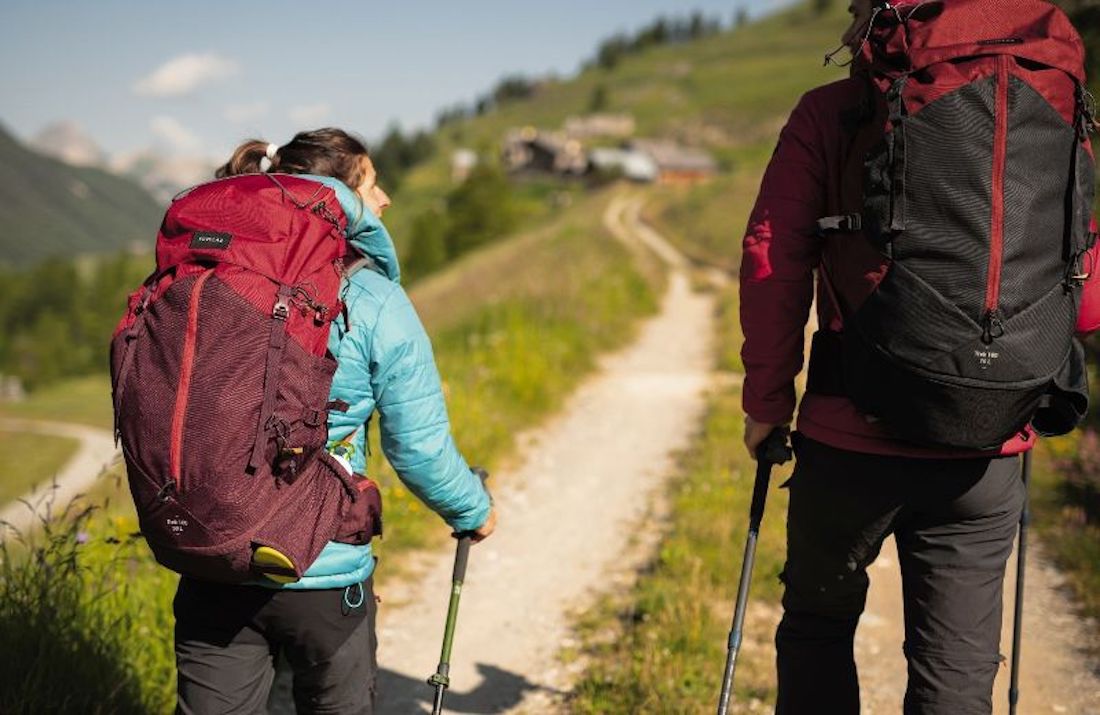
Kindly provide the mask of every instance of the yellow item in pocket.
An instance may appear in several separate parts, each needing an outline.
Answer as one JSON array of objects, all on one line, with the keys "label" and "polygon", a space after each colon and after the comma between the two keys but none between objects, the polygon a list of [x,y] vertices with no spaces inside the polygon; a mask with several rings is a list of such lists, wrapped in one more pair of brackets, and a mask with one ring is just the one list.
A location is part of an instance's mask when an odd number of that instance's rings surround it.
[{"label": "yellow item in pocket", "polygon": [[253,552],[252,567],[254,571],[280,584],[287,584],[297,582],[299,578],[290,559],[278,550],[268,546],[260,546]]}]

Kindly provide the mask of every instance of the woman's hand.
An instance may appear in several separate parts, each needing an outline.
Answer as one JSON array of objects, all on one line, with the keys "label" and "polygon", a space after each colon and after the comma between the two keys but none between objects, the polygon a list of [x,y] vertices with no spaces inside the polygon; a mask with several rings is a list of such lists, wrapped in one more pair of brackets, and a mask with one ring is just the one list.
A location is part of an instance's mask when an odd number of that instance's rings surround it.
[{"label": "woman's hand", "polygon": [[479,527],[473,531],[472,539],[474,543],[478,543],[489,537],[495,530],[497,522],[496,506],[493,506],[485,522]]}]

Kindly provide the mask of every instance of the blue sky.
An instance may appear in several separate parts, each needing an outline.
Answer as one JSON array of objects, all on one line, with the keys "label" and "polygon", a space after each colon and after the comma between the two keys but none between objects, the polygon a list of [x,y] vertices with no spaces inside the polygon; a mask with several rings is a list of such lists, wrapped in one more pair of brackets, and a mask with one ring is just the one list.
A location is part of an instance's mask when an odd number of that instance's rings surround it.
[{"label": "blue sky", "polygon": [[118,153],[154,146],[180,154],[221,158],[242,139],[254,135],[283,143],[298,128],[326,124],[342,126],[374,139],[394,120],[408,129],[429,125],[439,108],[475,98],[507,73],[569,75],[592,53],[599,40],[617,31],[634,29],[658,16],[699,10],[728,22],[741,5],[754,16],[785,3],[781,0],[395,0],[329,0],[323,3],[241,0],[139,1],[103,0],[0,0],[0,122],[24,139],[57,120],[74,120],[109,152]]}]

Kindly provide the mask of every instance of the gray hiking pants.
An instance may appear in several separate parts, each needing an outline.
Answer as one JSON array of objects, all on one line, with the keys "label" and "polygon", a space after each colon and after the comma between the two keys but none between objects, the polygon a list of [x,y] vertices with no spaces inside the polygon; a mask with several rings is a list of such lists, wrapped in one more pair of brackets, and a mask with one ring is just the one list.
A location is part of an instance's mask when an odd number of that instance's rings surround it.
[{"label": "gray hiking pants", "polygon": [[374,714],[377,641],[375,631],[376,604],[371,581],[345,589],[306,591],[275,591],[259,587],[218,584],[182,578],[174,601],[178,699],[177,712],[181,715],[210,715],[222,713],[267,714],[268,700],[275,674],[274,663],[277,656],[285,659],[293,670],[293,699],[298,713]]},{"label": "gray hiking pants", "polygon": [[919,459],[870,455],[844,451],[799,436],[796,440],[797,465],[790,483],[787,562],[782,577],[784,615],[776,635],[779,687],[776,715],[859,715],[859,688],[853,652],[854,633],[865,603],[869,582],[866,569],[875,560],[886,536],[892,533],[897,543],[904,593],[905,645],[909,679],[904,704],[905,715],[987,715],[992,711],[991,690],[999,664],[1004,570],[1011,553],[1024,498],[1019,458],[975,459]]}]

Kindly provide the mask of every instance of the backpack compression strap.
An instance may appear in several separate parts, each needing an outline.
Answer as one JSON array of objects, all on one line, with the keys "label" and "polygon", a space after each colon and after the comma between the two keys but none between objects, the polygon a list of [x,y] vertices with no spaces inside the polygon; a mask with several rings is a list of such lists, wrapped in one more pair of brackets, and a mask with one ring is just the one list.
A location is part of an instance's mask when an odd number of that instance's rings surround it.
[{"label": "backpack compression strap", "polygon": [[273,307],[264,377],[264,394],[254,443],[249,462],[249,470],[254,474],[263,462],[268,432],[276,403],[278,388],[277,380],[288,337],[286,324],[290,314],[290,299],[293,294],[293,288],[282,284],[278,289],[276,301]]}]

